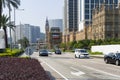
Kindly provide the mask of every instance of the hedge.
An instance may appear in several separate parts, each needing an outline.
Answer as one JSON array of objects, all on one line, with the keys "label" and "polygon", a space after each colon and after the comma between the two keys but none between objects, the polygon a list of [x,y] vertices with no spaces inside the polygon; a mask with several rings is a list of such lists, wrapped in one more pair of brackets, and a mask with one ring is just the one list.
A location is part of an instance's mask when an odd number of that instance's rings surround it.
[{"label": "hedge", "polygon": [[9,56],[13,56],[11,57],[15,56],[18,56],[23,53],[23,50],[16,49],[12,49],[12,52],[11,50],[7,48],[5,51],[6,52],[0,53],[0,57]]}]

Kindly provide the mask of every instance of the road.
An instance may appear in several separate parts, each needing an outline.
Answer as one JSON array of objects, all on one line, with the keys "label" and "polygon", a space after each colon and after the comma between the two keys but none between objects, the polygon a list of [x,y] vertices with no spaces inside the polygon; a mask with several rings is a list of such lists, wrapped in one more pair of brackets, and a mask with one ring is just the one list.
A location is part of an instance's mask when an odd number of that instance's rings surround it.
[{"label": "road", "polygon": [[78,59],[74,58],[74,55],[73,54],[65,53],[67,54],[58,55],[52,54],[54,55],[50,55],[47,57],[43,57],[39,56],[39,53],[37,52],[33,52],[35,53],[30,56],[33,58],[34,58],[38,59],[43,67],[46,71],[47,73],[51,78],[51,80],[120,80],[120,66],[117,66],[113,64],[105,64],[104,60],[100,58],[96,58],[84,59]]}]

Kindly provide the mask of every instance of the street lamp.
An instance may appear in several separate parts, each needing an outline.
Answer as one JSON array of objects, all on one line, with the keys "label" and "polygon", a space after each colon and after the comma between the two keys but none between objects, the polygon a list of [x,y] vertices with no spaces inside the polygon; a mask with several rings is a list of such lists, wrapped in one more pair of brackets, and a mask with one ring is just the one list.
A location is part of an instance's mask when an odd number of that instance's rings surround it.
[{"label": "street lamp", "polygon": [[[11,11],[10,4],[10,0],[8,4],[9,12],[9,22],[11,25]],[[9,24],[10,29],[9,27],[10,31],[10,49],[12,52],[12,43],[11,30],[11,26]]]},{"label": "street lamp", "polygon": [[[23,9],[18,9],[14,8],[14,25],[16,25],[16,10],[23,11],[25,10]],[[14,37],[14,44],[16,44],[16,28],[15,26]]]}]

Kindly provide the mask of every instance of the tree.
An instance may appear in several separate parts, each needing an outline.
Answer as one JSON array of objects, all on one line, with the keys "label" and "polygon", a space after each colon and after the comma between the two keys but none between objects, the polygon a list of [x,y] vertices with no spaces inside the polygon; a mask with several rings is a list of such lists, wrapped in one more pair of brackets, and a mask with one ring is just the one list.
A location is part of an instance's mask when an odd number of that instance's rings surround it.
[{"label": "tree", "polygon": [[29,46],[29,42],[27,38],[25,37],[22,39],[18,40],[18,44],[19,42],[23,48],[25,48]]},{"label": "tree", "polygon": [[[18,8],[18,7],[20,4],[20,0],[0,0],[0,24],[2,19],[2,14],[3,8],[7,7],[6,6],[11,10],[12,8],[10,7]],[[1,23],[0,26],[1,28]]]},{"label": "tree", "polygon": [[9,27],[13,29],[14,31],[13,27],[15,27],[14,24],[10,23],[9,22],[9,17],[6,16],[8,15],[2,15],[1,20],[1,27],[3,28],[5,35],[5,47],[8,48],[8,44],[7,35],[7,27]]}]

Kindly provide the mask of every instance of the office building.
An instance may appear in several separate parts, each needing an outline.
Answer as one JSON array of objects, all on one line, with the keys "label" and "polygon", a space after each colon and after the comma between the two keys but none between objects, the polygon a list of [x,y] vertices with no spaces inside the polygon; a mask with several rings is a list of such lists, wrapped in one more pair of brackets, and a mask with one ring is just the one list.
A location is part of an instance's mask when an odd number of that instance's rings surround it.
[{"label": "office building", "polygon": [[[40,38],[40,27],[39,26],[35,26],[28,24],[21,24],[16,26],[16,31],[15,29],[16,33],[16,37],[15,35],[16,38],[16,42],[19,40],[24,38],[25,36],[29,41],[31,43],[36,43],[38,38]],[[13,37],[14,37],[14,36],[13,35]]]},{"label": "office building", "polygon": [[118,5],[119,0],[79,0],[79,31],[83,30],[84,26],[91,24],[92,24],[92,15],[93,9],[97,7],[100,11],[100,5],[101,7],[102,3],[105,3],[106,8],[108,6],[110,6],[112,9],[112,5],[114,2],[116,8]]},{"label": "office building", "polygon": [[71,32],[79,30],[78,29],[78,0],[64,0],[64,28],[65,34]]}]

